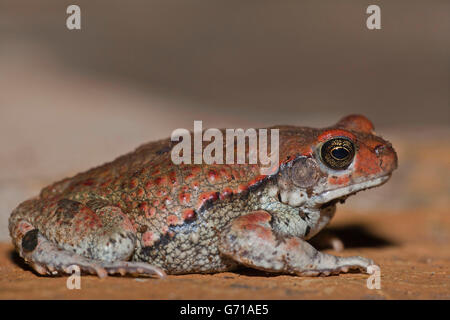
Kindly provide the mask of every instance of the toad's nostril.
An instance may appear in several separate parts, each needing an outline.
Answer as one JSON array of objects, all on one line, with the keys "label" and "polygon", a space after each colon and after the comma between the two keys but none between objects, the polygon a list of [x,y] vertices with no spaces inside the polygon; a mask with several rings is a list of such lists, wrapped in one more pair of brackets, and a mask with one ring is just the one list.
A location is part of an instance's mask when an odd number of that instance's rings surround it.
[{"label": "toad's nostril", "polygon": [[380,162],[380,167],[385,171],[392,171],[397,168],[397,155],[391,144],[387,143],[388,144],[381,144],[377,145],[374,149],[374,151],[378,158]]}]

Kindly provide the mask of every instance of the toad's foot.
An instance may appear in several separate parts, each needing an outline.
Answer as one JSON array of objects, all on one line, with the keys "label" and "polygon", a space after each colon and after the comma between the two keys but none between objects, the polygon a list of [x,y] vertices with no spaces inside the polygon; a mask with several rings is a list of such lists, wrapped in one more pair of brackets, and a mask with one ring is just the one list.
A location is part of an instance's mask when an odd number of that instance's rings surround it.
[{"label": "toad's foot", "polygon": [[241,217],[237,218],[221,236],[220,249],[222,254],[231,258],[240,263],[250,267],[267,271],[294,274],[305,276],[330,275],[348,271],[351,269],[358,269],[367,273],[368,266],[373,264],[372,260],[356,256],[350,257],[339,257],[320,252],[318,251],[301,238],[293,237],[282,238],[273,231],[270,224],[272,218],[270,214],[264,211],[257,211]]},{"label": "toad's foot", "polygon": [[91,259],[82,256],[68,250],[62,249],[48,240],[36,229],[32,229],[24,235],[19,248],[21,255],[30,266],[38,273],[44,275],[51,275],[72,274],[74,269],[73,266],[79,266],[81,273],[95,274],[102,278],[106,277],[109,274],[131,275],[136,276],[141,275],[156,276],[161,278],[165,276],[164,270],[146,263],[140,262],[118,261],[111,262]]}]

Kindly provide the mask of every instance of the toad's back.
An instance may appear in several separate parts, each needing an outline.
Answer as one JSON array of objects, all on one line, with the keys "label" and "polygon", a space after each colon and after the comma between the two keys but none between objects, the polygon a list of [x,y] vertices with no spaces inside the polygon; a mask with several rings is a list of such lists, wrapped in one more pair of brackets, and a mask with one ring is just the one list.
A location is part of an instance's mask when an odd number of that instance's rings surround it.
[{"label": "toad's back", "polygon": [[[29,218],[31,211],[41,216],[50,211],[50,207],[56,208],[59,200],[66,199],[86,203],[93,200],[106,202],[119,208],[132,219],[137,229],[144,219],[149,220],[158,220],[162,229],[164,225],[178,225],[192,218],[193,214],[212,202],[238,194],[247,193],[249,188],[257,186],[267,177],[260,174],[259,166],[246,164],[217,164],[213,165],[199,164],[184,164],[174,165],[171,159],[171,150],[174,144],[169,138],[143,145],[134,151],[118,158],[111,162],[55,183],[43,189],[39,197],[27,204],[26,213]],[[315,137],[314,129],[283,126],[285,127],[273,127],[280,130],[281,159],[284,154],[288,154],[289,146],[301,151],[299,147],[306,137]]]}]

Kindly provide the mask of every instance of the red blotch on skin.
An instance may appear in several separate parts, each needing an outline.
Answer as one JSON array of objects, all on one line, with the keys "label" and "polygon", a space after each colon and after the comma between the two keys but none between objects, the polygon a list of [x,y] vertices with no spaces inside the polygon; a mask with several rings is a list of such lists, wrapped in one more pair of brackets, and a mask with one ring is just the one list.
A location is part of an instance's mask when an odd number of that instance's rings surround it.
[{"label": "red blotch on skin", "polygon": [[191,188],[194,190],[198,190],[199,188],[199,183],[200,182],[196,181],[192,183],[191,184]]},{"label": "red blotch on skin", "polygon": [[219,173],[222,178],[222,179],[227,180],[228,180],[232,177],[231,176],[228,170],[227,170],[223,168],[219,170],[220,173]]},{"label": "red blotch on skin", "polygon": [[137,201],[133,201],[131,204],[131,208],[134,209],[138,207],[139,206],[139,202]]},{"label": "red blotch on skin", "polygon": [[137,191],[137,196],[139,197],[143,197],[145,194],[145,192],[143,188],[139,188]]},{"label": "red blotch on skin", "polygon": [[360,166],[355,170],[356,172],[356,176],[362,176],[373,175],[378,173],[381,171],[377,164],[367,161],[362,161]]},{"label": "red blotch on skin", "polygon": [[187,171],[185,177],[185,181],[188,181],[194,178],[194,174],[193,174],[189,171]]},{"label": "red blotch on skin", "polygon": [[154,236],[153,232],[149,231],[146,231],[142,236],[142,240],[143,246],[152,246],[154,243]]},{"label": "red blotch on skin", "polygon": [[201,170],[199,166],[191,166],[189,171],[186,171],[185,181],[189,181],[189,180],[197,178],[201,172]]},{"label": "red blotch on skin", "polygon": [[101,225],[96,223],[95,221],[91,221],[89,224],[89,228],[95,228],[97,226],[99,229],[101,226]]},{"label": "red blotch on skin", "polygon": [[87,186],[90,186],[94,184],[96,182],[92,179],[89,179],[84,181],[80,184]]},{"label": "red blotch on skin", "polygon": [[108,179],[99,185],[102,187],[107,187],[111,184],[112,180],[113,179]]},{"label": "red blotch on skin", "polygon": [[18,226],[16,227],[15,232],[16,233],[24,235],[29,231],[33,229],[34,229],[33,226],[28,223],[24,222],[20,222]]},{"label": "red blotch on skin", "polygon": [[265,211],[260,210],[262,211],[256,211],[238,218],[238,224],[243,225],[255,224],[259,224],[269,222],[271,218],[269,214]]},{"label": "red blotch on skin", "polygon": [[112,190],[108,188],[109,189],[102,189],[101,191],[101,195],[108,196],[112,194],[113,192]]},{"label": "red blotch on skin", "polygon": [[237,193],[242,193],[248,191],[248,185],[239,185],[237,189]]},{"label": "red blotch on skin", "polygon": [[207,175],[208,180],[210,183],[214,183],[217,179],[218,177],[218,173],[214,170],[209,170],[208,174]]},{"label": "red blotch on skin", "polygon": [[233,194],[233,190],[230,188],[226,188],[220,193],[219,197],[222,201],[223,200],[227,198],[232,196]]},{"label": "red blotch on skin", "polygon": [[149,180],[145,183],[144,188],[148,191],[152,188],[153,184],[152,181]]},{"label": "red blotch on skin", "polygon": [[167,221],[168,225],[174,225],[178,224],[178,217],[175,215],[170,215],[167,217]]},{"label": "red blotch on skin", "polygon": [[288,238],[285,243],[286,247],[287,250],[289,251],[297,249],[301,244],[299,239],[297,239],[294,237],[290,238]]},{"label": "red blotch on skin", "polygon": [[118,202],[114,205],[117,207],[122,210],[124,209],[122,203],[120,202]]},{"label": "red blotch on skin", "polygon": [[251,186],[255,185],[261,181],[265,179],[266,176],[262,175],[261,176],[257,176],[257,177],[250,181],[248,185]]},{"label": "red blotch on skin", "polygon": [[348,185],[350,181],[350,177],[348,175],[345,175],[341,176],[331,176],[328,181],[330,183],[328,184],[337,185]]},{"label": "red blotch on skin", "polygon": [[191,197],[189,193],[180,193],[178,198],[179,198],[180,205],[181,204],[189,204],[190,200],[190,196]]},{"label": "red blotch on skin", "polygon": [[206,201],[219,199],[218,198],[218,196],[217,192],[212,191],[210,192],[206,192],[201,194],[198,199],[197,205],[197,209],[200,209]]},{"label": "red blotch on skin", "polygon": [[163,186],[167,184],[167,179],[164,177],[159,177],[154,180],[154,184],[158,186]]},{"label": "red blotch on skin", "polygon": [[257,211],[243,216],[236,219],[234,223],[232,228],[238,232],[251,232],[257,236],[258,238],[263,239],[267,241],[273,241],[273,234],[270,227],[263,225],[270,221],[271,217],[267,212],[263,211]]},{"label": "red blotch on skin", "polygon": [[196,215],[194,210],[192,209],[185,209],[182,214],[182,217],[184,221],[189,221],[194,219]]},{"label": "red blotch on skin", "polygon": [[128,195],[126,195],[123,199],[126,204],[129,205],[133,202],[133,199]]},{"label": "red blotch on skin", "polygon": [[375,153],[366,146],[365,145],[361,145],[355,158],[355,176],[357,177],[371,175],[379,173],[382,171],[379,164],[379,160]]},{"label": "red blotch on skin", "polygon": [[159,189],[156,193],[157,196],[160,197],[161,197],[167,194],[167,190],[165,189]]},{"label": "red blotch on skin", "polygon": [[259,238],[265,240],[265,241],[269,241],[273,239],[273,235],[271,230],[269,228],[256,224],[251,224],[243,226],[243,228],[246,232],[251,231]]},{"label": "red blotch on skin", "polygon": [[139,205],[139,209],[143,212],[147,211],[149,206],[148,207],[148,203],[146,202],[141,202]]},{"label": "red blotch on skin", "polygon": [[129,188],[132,189],[136,188],[137,187],[139,182],[137,178],[132,178],[129,183]]},{"label": "red blotch on skin", "polygon": [[136,227],[135,229],[134,225],[131,220],[124,216],[123,222],[122,224],[122,228],[127,231],[137,232],[136,231]]},{"label": "red blotch on skin", "polygon": [[146,217],[147,216],[149,218],[153,217],[154,215],[155,217],[156,212],[156,208],[152,207],[147,211]]},{"label": "red blotch on skin", "polygon": [[177,184],[176,173],[176,172],[172,170],[169,174],[169,178],[170,182],[172,185],[176,185]]}]

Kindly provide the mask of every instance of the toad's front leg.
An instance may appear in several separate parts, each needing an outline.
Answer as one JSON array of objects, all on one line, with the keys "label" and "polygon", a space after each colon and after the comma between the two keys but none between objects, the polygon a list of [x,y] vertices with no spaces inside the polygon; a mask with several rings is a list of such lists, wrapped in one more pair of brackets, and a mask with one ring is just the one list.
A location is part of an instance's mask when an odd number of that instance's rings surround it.
[{"label": "toad's front leg", "polygon": [[227,229],[222,233],[219,247],[220,253],[244,265],[257,269],[273,272],[286,273],[309,276],[337,274],[341,272],[346,272],[350,269],[358,269],[367,272],[367,267],[373,263],[373,261],[359,256],[347,257],[339,257],[324,253],[318,251],[303,239],[296,237],[281,237],[274,232],[271,226],[272,215],[265,211],[257,211],[240,217],[233,221]]}]

